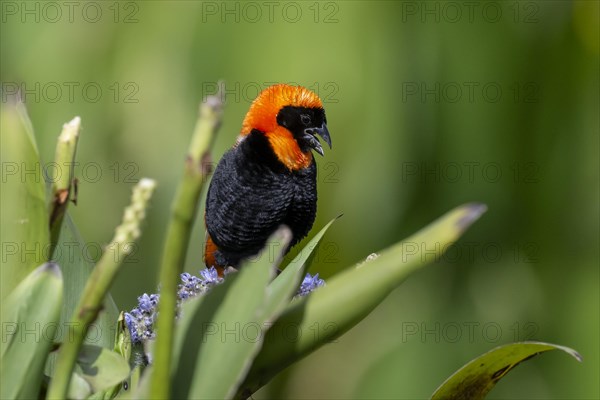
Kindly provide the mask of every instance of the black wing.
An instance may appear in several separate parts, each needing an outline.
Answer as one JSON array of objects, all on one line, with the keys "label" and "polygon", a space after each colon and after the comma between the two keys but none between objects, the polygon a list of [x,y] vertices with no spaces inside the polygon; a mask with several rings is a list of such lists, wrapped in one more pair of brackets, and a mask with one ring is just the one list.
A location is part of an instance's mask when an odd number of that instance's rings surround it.
[{"label": "black wing", "polygon": [[206,215],[207,231],[229,265],[235,265],[241,259],[258,253],[268,238],[280,225],[284,223],[294,196],[294,186],[288,175],[275,171],[267,165],[251,158],[238,146],[225,154],[216,168],[207,194]]},{"label": "black wing", "polygon": [[294,183],[294,193],[288,214],[284,223],[291,228],[293,234],[292,247],[309,233],[315,220],[317,208],[316,169],[316,165],[314,160],[309,167],[293,173],[292,179]]}]

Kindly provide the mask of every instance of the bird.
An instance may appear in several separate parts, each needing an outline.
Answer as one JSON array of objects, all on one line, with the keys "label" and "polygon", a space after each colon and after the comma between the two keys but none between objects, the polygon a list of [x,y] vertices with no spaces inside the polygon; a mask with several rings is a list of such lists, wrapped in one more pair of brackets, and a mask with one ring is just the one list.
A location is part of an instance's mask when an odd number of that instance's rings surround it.
[{"label": "bird", "polygon": [[305,87],[282,84],[276,84],[261,91],[251,105],[243,121],[241,131],[233,147],[225,153],[215,168],[207,193],[205,212],[205,223],[206,229],[204,259],[206,266],[216,268],[221,277],[227,268],[239,269],[244,260],[259,253],[268,239],[280,226],[285,225],[291,230],[292,236],[286,252],[309,233],[315,220],[317,207],[317,168],[313,151],[324,157],[324,151],[318,136],[331,148],[331,139],[322,102],[318,95]]}]

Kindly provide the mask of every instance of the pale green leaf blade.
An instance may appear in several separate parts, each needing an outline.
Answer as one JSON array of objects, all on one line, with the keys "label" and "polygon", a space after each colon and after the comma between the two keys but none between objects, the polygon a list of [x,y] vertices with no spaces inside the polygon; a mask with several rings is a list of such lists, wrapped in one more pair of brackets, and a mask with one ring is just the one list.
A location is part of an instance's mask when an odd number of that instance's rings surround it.
[{"label": "pale green leaf blade", "polygon": [[[120,312],[116,329],[114,351],[130,364],[130,368],[136,369],[136,367],[131,367],[134,363],[132,359],[133,345],[129,329],[126,325],[124,316],[124,312]],[[110,399],[114,398],[123,391],[127,390],[131,385],[131,373],[124,380],[120,381],[111,388],[106,390],[102,395],[102,397],[98,396],[100,398]]]},{"label": "pale green leaf blade", "polygon": [[265,310],[265,314],[270,314],[269,320],[276,318],[288,303],[286,302],[292,297],[299,285],[303,272],[306,271],[308,265],[326,232],[337,219],[336,217],[323,227],[306,245],[298,254],[273,281],[268,288],[268,303]]},{"label": "pale green leaf blade", "polygon": [[91,387],[87,381],[78,373],[74,372],[69,386],[68,398],[71,399],[76,400],[89,398],[89,397],[93,392]]},{"label": "pale green leaf blade", "polygon": [[[487,208],[481,204],[467,204],[454,209],[412,236],[381,252],[378,257],[353,268],[349,268],[328,281],[326,286],[303,298],[293,302],[267,332],[265,340],[269,345],[263,347],[256,359],[242,387],[244,393],[252,393],[266,383],[278,372],[328,342],[338,337],[362,320],[394,289],[399,285],[413,272],[421,268],[441,255]],[[310,335],[299,334],[296,340],[289,340],[289,326],[295,327],[296,332],[316,332]]]},{"label": "pale green leaf blade", "polygon": [[151,365],[146,367],[142,374],[141,368],[138,366],[135,367],[132,372],[130,381],[131,383],[127,391],[122,391],[118,394],[116,398],[121,399],[146,399],[150,398],[150,385],[152,377],[153,371],[153,366]]},{"label": "pale green leaf blade", "polygon": [[[233,396],[261,345],[265,326],[265,307],[267,299],[267,287],[292,235],[288,228],[278,230],[269,241],[257,260],[244,263],[239,272],[226,278],[224,283],[215,287],[200,299],[196,305],[183,310],[183,319],[193,319],[177,327],[186,327],[184,334],[179,334],[177,340],[181,350],[173,385],[173,398],[229,398]],[[222,336],[223,330],[231,330],[232,334]],[[192,307],[196,308],[194,315],[187,315]],[[188,357],[196,358],[194,363],[189,363]]]},{"label": "pale green leaf blade", "polygon": [[2,259],[0,265],[0,299],[4,299],[31,271],[49,259],[49,219],[46,198],[46,189],[37,147],[30,122],[22,102],[2,102],[0,114],[1,131],[0,162],[2,166],[1,215]]},{"label": "pale green leaf blade", "polygon": [[582,358],[576,351],[568,347],[541,342],[518,342],[500,346],[472,360],[447,379],[435,392],[432,396],[432,400],[478,400],[483,399],[502,377],[522,362],[544,352],[555,350],[562,350],[581,362]]},{"label": "pale green leaf blade", "polygon": [[43,376],[44,366],[56,335],[62,299],[63,286],[61,273],[58,265],[51,263],[46,263],[36,269],[26,277],[2,303],[1,314],[1,321],[3,333],[3,339],[0,344],[0,380],[2,384],[0,390],[0,399],[37,398]]},{"label": "pale green leaf blade", "polygon": [[[68,326],[71,317],[78,303],[83,290],[93,268],[91,256],[96,248],[100,249],[99,245],[85,242],[80,235],[68,212],[67,212],[63,222],[59,238],[52,257],[61,267],[64,279],[64,299],[61,313],[60,326]],[[119,311],[110,294],[105,300],[103,308],[86,337],[86,343],[102,346],[109,349],[114,347],[114,334],[119,315]],[[49,358],[46,370],[47,375],[52,376],[56,356],[54,352]],[[68,334],[68,330],[62,329],[55,340],[60,343]]]},{"label": "pale green leaf blade", "polygon": [[102,347],[90,345],[83,345],[77,357],[75,372],[87,382],[94,393],[108,389],[126,380],[129,375],[130,371],[128,360],[126,360],[119,354],[111,350]]}]

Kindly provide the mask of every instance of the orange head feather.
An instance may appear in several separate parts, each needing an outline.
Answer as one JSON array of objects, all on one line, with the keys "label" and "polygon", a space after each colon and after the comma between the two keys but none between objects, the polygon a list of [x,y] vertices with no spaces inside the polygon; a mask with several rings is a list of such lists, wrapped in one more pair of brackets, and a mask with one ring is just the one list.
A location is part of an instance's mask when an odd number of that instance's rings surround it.
[{"label": "orange head feather", "polygon": [[286,106],[316,109],[323,109],[321,99],[313,92],[301,86],[292,86],[284,84],[278,84],[269,87],[261,92],[253,102],[243,122],[240,138],[241,140],[255,129],[265,134],[279,160],[291,170],[296,170],[310,166],[312,159],[312,154],[310,150],[302,151],[298,143],[291,132],[277,122],[278,113]]}]

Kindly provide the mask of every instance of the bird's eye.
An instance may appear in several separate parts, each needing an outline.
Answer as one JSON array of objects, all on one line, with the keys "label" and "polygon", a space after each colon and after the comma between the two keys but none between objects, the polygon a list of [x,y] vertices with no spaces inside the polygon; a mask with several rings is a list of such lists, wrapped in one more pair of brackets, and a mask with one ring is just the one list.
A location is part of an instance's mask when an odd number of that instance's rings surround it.
[{"label": "bird's eye", "polygon": [[309,115],[305,114],[302,114],[301,116],[301,120],[302,124],[307,125],[309,125],[311,123],[311,119]]}]

